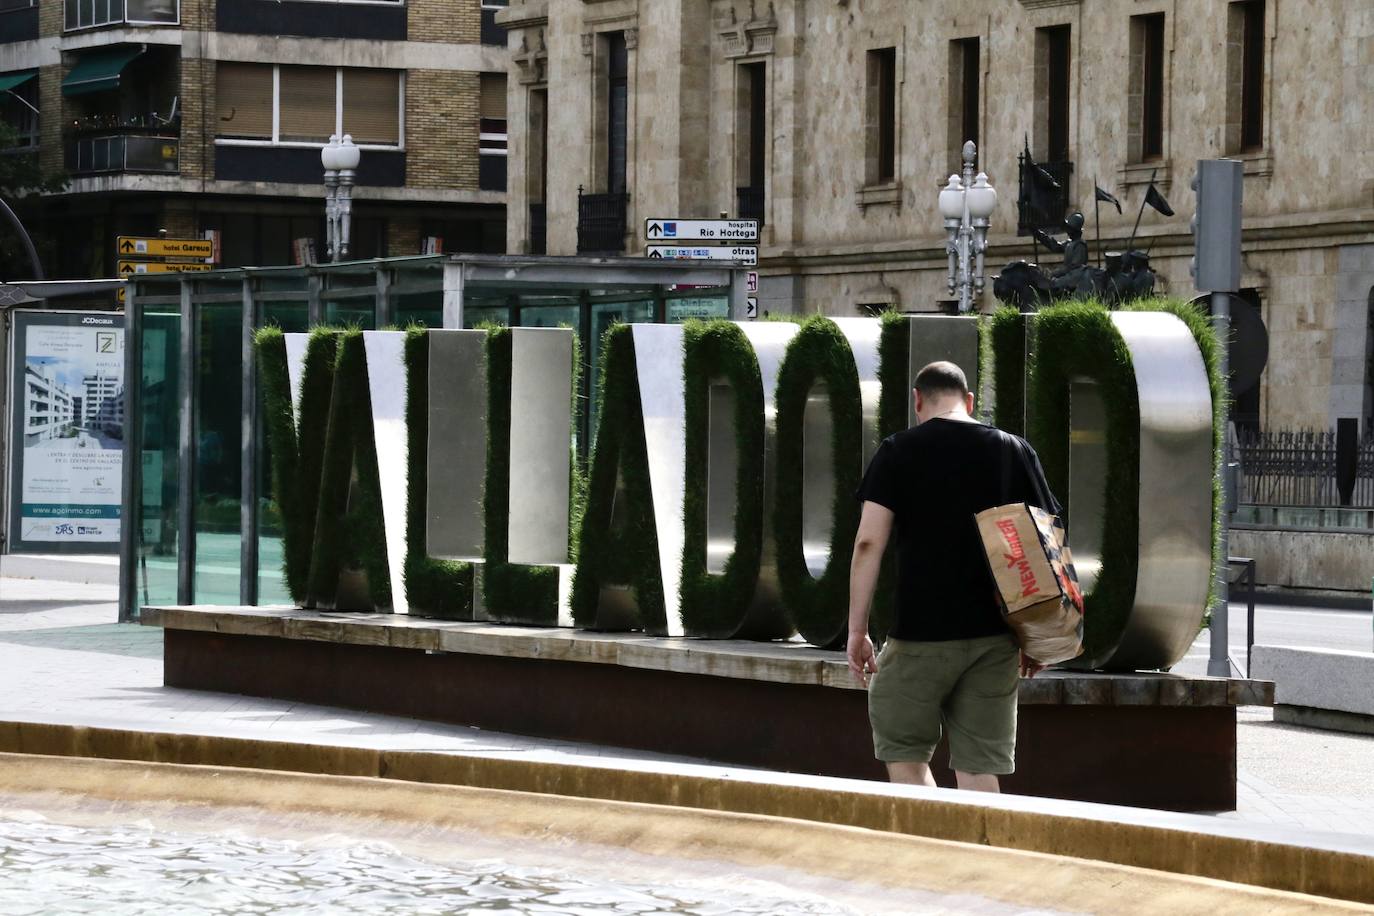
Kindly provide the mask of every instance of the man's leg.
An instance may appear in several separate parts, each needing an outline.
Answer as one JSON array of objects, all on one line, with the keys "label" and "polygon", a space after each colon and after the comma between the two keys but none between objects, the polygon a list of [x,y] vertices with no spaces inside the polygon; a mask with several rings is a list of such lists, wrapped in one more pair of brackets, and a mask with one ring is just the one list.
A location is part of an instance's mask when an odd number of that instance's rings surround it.
[{"label": "man's leg", "polygon": [[911,762],[890,762],[886,764],[891,783],[924,785],[930,787],[938,787],[936,782],[927,763]]},{"label": "man's leg", "polygon": [[957,787],[962,790],[1000,793],[1000,786],[999,779],[996,775],[988,774],[975,774],[955,770]]}]

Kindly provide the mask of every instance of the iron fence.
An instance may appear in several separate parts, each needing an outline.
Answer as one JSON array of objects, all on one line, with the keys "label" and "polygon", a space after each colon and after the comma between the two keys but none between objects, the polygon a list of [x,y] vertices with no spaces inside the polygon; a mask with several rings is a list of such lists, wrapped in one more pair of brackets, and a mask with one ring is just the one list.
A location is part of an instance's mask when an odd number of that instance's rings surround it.
[{"label": "iron fence", "polygon": [[763,225],[765,204],[765,188],[761,186],[738,186],[737,191],[737,214],[740,219],[757,219],[761,227]]},{"label": "iron fence", "polygon": [[578,253],[618,254],[624,252],[626,229],[626,214],[629,195],[625,193],[611,193],[593,194],[585,193],[579,187],[578,204]]},{"label": "iron fence", "polygon": [[[1240,465],[1238,502],[1248,505],[1300,507],[1337,507],[1342,505],[1337,480],[1337,436],[1335,430],[1273,430],[1264,432],[1244,431],[1239,433],[1235,456]],[[1374,436],[1368,433],[1356,444],[1356,474],[1350,507],[1374,507]]]}]

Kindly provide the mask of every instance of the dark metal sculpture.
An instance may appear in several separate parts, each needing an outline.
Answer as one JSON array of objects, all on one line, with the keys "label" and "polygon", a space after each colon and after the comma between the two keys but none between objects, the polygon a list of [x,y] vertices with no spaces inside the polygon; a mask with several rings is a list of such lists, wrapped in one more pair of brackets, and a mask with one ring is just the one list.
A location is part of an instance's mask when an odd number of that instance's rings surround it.
[{"label": "dark metal sculpture", "polygon": [[1022,311],[1034,311],[1058,300],[1095,298],[1111,307],[1135,299],[1152,295],[1155,283],[1155,273],[1150,269],[1148,252],[1132,249],[1122,252],[1107,252],[1105,269],[1092,266],[1089,262],[1089,249],[1082,237],[1085,220],[1081,212],[1074,211],[1063,222],[1069,239],[1062,242],[1040,229],[1033,229],[1034,237],[1052,251],[1064,255],[1063,265],[1048,273],[1037,264],[1024,261],[1012,261],[995,277],[993,291],[997,299]]}]

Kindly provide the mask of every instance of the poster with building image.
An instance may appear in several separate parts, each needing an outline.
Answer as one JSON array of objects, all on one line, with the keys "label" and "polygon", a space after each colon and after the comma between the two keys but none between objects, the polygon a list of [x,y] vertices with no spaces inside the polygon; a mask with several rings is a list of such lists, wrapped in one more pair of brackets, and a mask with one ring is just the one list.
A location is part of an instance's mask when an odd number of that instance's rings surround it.
[{"label": "poster with building image", "polygon": [[10,551],[77,552],[116,552],[120,535],[124,417],[124,319],[119,313],[16,311],[14,315],[10,417],[10,516],[7,539]]}]

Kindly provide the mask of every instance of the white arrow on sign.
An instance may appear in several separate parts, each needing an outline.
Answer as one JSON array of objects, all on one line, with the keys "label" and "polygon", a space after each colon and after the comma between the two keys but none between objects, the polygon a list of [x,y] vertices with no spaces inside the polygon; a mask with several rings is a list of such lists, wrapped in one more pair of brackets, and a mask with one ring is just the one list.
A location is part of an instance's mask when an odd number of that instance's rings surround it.
[{"label": "white arrow on sign", "polygon": [[759,227],[757,219],[648,219],[645,223],[646,237],[651,241],[697,241],[755,243],[759,240]]},{"label": "white arrow on sign", "polygon": [[649,259],[690,260],[714,260],[737,261],[749,266],[757,265],[757,254],[758,250],[756,246],[682,246],[648,245],[646,253]]}]

